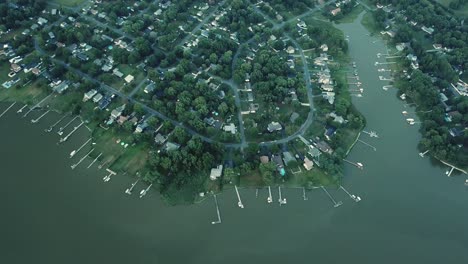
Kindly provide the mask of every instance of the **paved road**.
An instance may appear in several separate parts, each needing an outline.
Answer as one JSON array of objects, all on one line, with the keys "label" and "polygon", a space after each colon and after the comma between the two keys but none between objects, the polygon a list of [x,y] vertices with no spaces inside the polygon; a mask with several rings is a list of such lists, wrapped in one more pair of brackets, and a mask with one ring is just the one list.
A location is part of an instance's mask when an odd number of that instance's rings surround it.
[{"label": "paved road", "polygon": [[[83,72],[70,66],[61,60],[52,59],[54,62],[63,66],[67,69],[76,73],[83,78],[87,79],[99,85],[109,93],[115,94],[131,103],[139,105],[149,113],[171,123],[176,126],[185,129],[191,135],[196,136],[208,143],[219,143],[229,148],[245,148],[248,144],[254,142],[248,142],[245,137],[244,126],[241,111],[241,104],[238,85],[232,79],[228,80],[224,80],[220,78],[222,82],[230,86],[233,90],[235,97],[235,102],[238,109],[239,129],[241,136],[241,143],[223,143],[212,139],[202,135],[180,122],[166,116],[149,106],[134,99],[133,96],[141,87],[146,79],[139,84],[129,95],[117,90],[106,84]],[[304,79],[306,86],[307,94],[309,102],[310,111],[307,119],[295,133],[282,139],[259,143],[266,146],[277,144],[285,144],[303,134],[313,121],[314,110],[313,103],[312,86],[310,82],[310,74],[309,67],[301,46],[292,38],[287,34],[283,34],[288,37],[299,52],[303,63]],[[272,24],[274,29],[283,27],[286,24],[309,15],[321,9],[318,6],[302,14],[281,23],[278,23],[270,18],[254,5],[251,3],[255,11]],[[224,0],[213,10],[185,37],[181,41],[178,46],[182,45],[188,41],[191,36],[210,20],[219,7],[224,5],[227,0]],[[108,28],[118,34],[127,37],[133,41],[135,38],[116,28],[105,24],[91,17],[86,17],[99,26],[104,28]],[[252,38],[240,45],[238,50],[234,56],[231,67],[233,72],[234,67],[237,62],[241,47],[249,44],[254,39]],[[34,44],[36,49],[40,54],[48,56],[40,47],[35,39]],[[69,9],[78,12],[89,2],[85,2],[83,5]],[[337,1],[333,0],[326,3],[326,5]],[[63,18],[53,24],[59,24]]]},{"label": "paved road", "polygon": [[215,12],[217,12],[221,6],[222,6],[225,4],[226,0],[225,0],[221,2],[220,2],[216,8],[214,9],[207,15],[205,17],[195,28],[182,39],[176,46],[181,46],[185,44],[194,34],[196,32],[201,29],[202,26],[204,25],[211,19]]}]

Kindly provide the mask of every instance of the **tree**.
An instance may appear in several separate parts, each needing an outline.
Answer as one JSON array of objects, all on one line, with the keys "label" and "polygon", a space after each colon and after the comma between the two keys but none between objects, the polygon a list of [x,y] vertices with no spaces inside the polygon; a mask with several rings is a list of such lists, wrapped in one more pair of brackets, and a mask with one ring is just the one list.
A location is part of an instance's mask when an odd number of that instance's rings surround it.
[{"label": "tree", "polygon": [[272,185],[274,182],[275,178],[276,166],[274,163],[270,162],[266,163],[261,163],[259,167],[260,172],[262,177],[262,179],[265,185]]}]

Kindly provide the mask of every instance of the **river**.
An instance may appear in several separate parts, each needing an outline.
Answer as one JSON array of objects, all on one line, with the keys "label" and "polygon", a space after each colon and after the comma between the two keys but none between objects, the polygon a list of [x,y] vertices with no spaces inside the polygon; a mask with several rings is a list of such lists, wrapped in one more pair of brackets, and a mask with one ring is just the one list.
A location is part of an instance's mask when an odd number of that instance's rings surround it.
[{"label": "river", "polygon": [[[84,129],[60,147],[56,144],[59,138],[56,133],[45,133],[44,129],[60,117],[50,113],[37,124],[30,124],[30,118],[39,116],[40,112],[32,112],[28,118],[22,119],[16,112],[20,106],[16,106],[0,119],[0,163],[2,167],[1,226],[0,263],[45,263],[49,264],[98,263],[132,264],[165,263],[341,263],[468,263],[468,188],[463,185],[465,176],[446,177],[444,168],[432,165],[427,157],[420,158],[416,147],[420,136],[416,127],[407,126],[401,113],[404,103],[396,98],[394,90],[384,91],[375,66],[376,54],[386,52],[383,43],[370,36],[358,21],[338,26],[350,37],[350,53],[356,63],[365,92],[363,98],[355,98],[355,105],[367,117],[368,130],[378,131],[380,139],[361,137],[378,148],[376,152],[359,142],[352,151],[348,159],[364,163],[365,167],[362,171],[346,165],[344,185],[349,191],[364,198],[360,203],[355,203],[342,190],[329,190],[335,199],[344,203],[336,209],[326,195],[319,189],[307,192],[308,200],[304,202],[301,189],[284,190],[283,194],[288,200],[288,204],[280,207],[278,203],[266,204],[266,190],[260,191],[257,199],[253,189],[240,189],[245,209],[238,208],[236,194],[231,189],[218,196],[222,224],[211,225],[217,219],[214,201],[211,197],[197,205],[169,207],[165,205],[154,190],[140,200],[135,193],[146,186],[138,184],[134,195],[128,196],[123,191],[133,182],[129,177],[118,175],[106,184],[101,180],[106,173],[95,166],[87,170],[88,160],[72,171],[69,166],[77,161],[85,152],[70,160],[68,154],[85,140]],[[9,105],[0,104],[1,113]],[[275,188],[273,197],[276,202],[278,192]]]}]

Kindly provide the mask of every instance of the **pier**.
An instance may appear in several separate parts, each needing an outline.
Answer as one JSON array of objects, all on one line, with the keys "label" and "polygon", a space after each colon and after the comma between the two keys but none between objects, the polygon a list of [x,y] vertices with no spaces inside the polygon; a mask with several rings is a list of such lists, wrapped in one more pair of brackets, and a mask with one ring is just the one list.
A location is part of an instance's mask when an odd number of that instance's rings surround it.
[{"label": "pier", "polygon": [[76,150],[73,150],[70,154],[70,158],[71,158],[79,152],[85,145],[89,143],[92,139],[91,138],[89,139]]},{"label": "pier", "polygon": [[74,169],[85,159],[94,151],[94,148],[91,150],[78,161],[78,163],[71,165],[71,168]]},{"label": "pier", "polygon": [[87,168],[88,169],[95,163],[102,154],[101,152],[89,165]]},{"label": "pier", "polygon": [[327,190],[322,186],[319,187],[327,194],[327,195],[333,203],[335,208],[340,206],[341,204],[342,206],[342,201],[336,202],[335,200]]},{"label": "pier", "polygon": [[235,189],[238,199],[238,205],[240,208],[244,208],[243,204],[241,200],[239,192],[237,187],[235,184]]},{"label": "pier", "polygon": [[63,138],[60,139],[60,143],[62,143],[68,140],[69,137],[81,127],[84,123],[85,122],[81,122],[78,126],[74,127],[74,128],[68,135]]},{"label": "pier", "polygon": [[303,197],[304,201],[308,200],[308,197],[306,195],[305,187],[302,188],[303,192]]},{"label": "pier", "polygon": [[361,200],[361,198],[360,197],[349,193],[344,187],[340,185],[340,189],[344,191],[348,196],[356,202],[362,201]]},{"label": "pier", "polygon": [[25,108],[28,106],[27,104],[25,105],[20,109],[16,112],[19,114],[20,112],[21,114],[24,109]]},{"label": "pier", "polygon": [[390,88],[394,88],[393,85],[386,85],[382,87],[384,91],[385,90],[386,91]]},{"label": "pier", "polygon": [[427,151],[419,153],[419,156],[423,158],[424,158],[424,157],[429,151],[428,149]]},{"label": "pier", "polygon": [[214,221],[210,222],[214,225],[215,224],[221,224],[221,219],[219,207],[217,199],[216,194],[213,195],[215,202],[216,208],[218,220],[216,221]]},{"label": "pier", "polygon": [[362,132],[369,135],[371,137],[379,138],[378,134],[374,131],[369,131],[371,132],[365,131],[363,130]]},{"label": "pier", "polygon": [[452,165],[440,159],[439,159],[436,157],[440,162],[452,168],[453,169],[455,169],[465,174],[468,174],[467,171],[466,171],[462,169]]},{"label": "pier", "polygon": [[51,111],[49,110],[48,110],[45,112],[40,116],[36,119],[32,119],[31,122],[32,123],[36,123],[40,121],[40,119],[41,119],[47,114]]},{"label": "pier", "polygon": [[268,204],[269,203],[272,203],[273,200],[271,191],[271,187],[269,185],[268,187],[269,195],[267,199]]},{"label": "pier", "polygon": [[359,139],[358,140],[359,142],[371,148],[375,151],[377,151],[376,147],[374,147],[374,146]]},{"label": "pier", "polygon": [[4,115],[17,103],[16,102],[12,103],[1,115],[0,113],[0,118],[4,116],[2,115]]},{"label": "pier", "polygon": [[140,193],[139,199],[140,198],[141,198],[145,196],[152,186],[152,182],[147,188],[142,190]]},{"label": "pier", "polygon": [[25,117],[31,112],[37,108],[41,106],[39,105],[44,102],[46,100],[51,96],[52,96],[52,93],[51,93],[30,109],[29,110],[29,111],[24,114],[26,115],[23,115],[23,119]]},{"label": "pier", "polygon": [[342,160],[350,164],[355,166],[360,169],[363,169],[363,164],[359,162],[356,163],[348,160],[346,159],[344,159]]},{"label": "pier", "polygon": [[113,171],[109,169],[106,169],[107,173],[108,172],[110,173],[104,177],[103,180],[105,182],[109,182],[111,178],[111,176],[113,176],[117,174]]},{"label": "pier", "polygon": [[129,195],[131,195],[133,190],[136,185],[140,180],[141,179],[137,179],[134,183],[131,184],[131,187],[126,189],[125,193]]},{"label": "pier", "polygon": [[57,125],[67,116],[65,115],[61,117],[57,122],[52,125],[47,129],[45,129],[45,132],[51,132],[55,127]]},{"label": "pier", "polygon": [[282,186],[278,186],[279,194],[279,201],[278,199],[280,206],[286,204],[287,202],[286,198],[282,198],[281,187]]},{"label": "pier", "polygon": [[450,171],[447,171],[446,173],[448,177],[450,177],[452,173],[455,168],[456,167],[451,167]]},{"label": "pier", "polygon": [[61,136],[63,134],[63,130],[67,128],[72,122],[78,118],[78,116],[75,116],[74,118],[67,123],[64,127],[60,127],[59,131],[56,133]]}]

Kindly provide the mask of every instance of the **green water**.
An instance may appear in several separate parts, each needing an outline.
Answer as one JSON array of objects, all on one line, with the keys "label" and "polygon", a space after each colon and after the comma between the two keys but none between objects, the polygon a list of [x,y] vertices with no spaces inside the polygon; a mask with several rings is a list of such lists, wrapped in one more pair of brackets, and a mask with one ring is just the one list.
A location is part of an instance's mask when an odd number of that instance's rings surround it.
[{"label": "green water", "polygon": [[[356,204],[341,190],[329,190],[335,199],[344,202],[339,208],[333,208],[331,201],[320,189],[308,192],[308,201],[302,200],[302,191],[298,189],[283,190],[283,196],[288,199],[288,204],[281,207],[276,203],[266,204],[267,191],[260,190],[257,198],[253,189],[240,189],[245,209],[238,209],[235,191],[229,190],[218,197],[223,222],[219,225],[210,224],[217,218],[212,197],[198,205],[167,207],[153,190],[141,200],[136,195],[145,185],[138,184],[132,196],[125,195],[124,191],[134,180],[119,174],[106,184],[101,179],[107,174],[95,165],[88,170],[89,159],[72,171],[69,167],[86,153],[86,148],[71,160],[67,155],[85,140],[85,128],[60,147],[56,144],[59,138],[56,133],[44,133],[44,129],[60,117],[50,113],[37,124],[31,124],[29,120],[41,114],[35,111],[23,120],[16,112],[20,106],[16,106],[0,119],[0,157],[2,188],[0,195],[1,210],[0,224],[1,228],[0,263],[45,263],[49,264],[98,263],[233,263],[399,263],[468,263],[468,188],[463,185],[466,176],[445,177],[445,168],[432,165],[428,158],[420,158],[416,148],[419,137],[417,127],[407,126],[402,115],[403,103],[396,98],[395,91],[384,91],[375,66],[376,54],[386,52],[383,44],[374,40],[359,22],[339,26],[350,38],[350,52],[357,65],[366,96],[354,100],[357,107],[367,118],[369,130],[377,130],[381,139],[362,138],[377,147],[377,153],[362,144],[357,144],[348,159],[363,162],[366,168],[362,171],[352,167],[346,167],[345,187],[350,191],[361,196],[364,200]],[[0,113],[9,105],[0,104]],[[279,192],[275,189],[273,194],[275,202]]]}]

